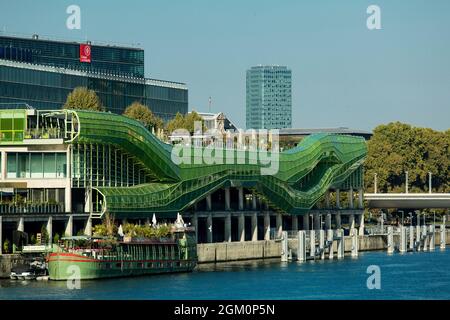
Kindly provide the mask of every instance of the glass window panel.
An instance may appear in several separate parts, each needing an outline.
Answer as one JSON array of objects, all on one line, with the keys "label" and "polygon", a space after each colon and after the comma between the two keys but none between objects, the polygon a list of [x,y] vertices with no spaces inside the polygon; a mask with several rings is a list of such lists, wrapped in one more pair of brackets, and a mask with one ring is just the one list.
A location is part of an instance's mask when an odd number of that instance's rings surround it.
[{"label": "glass window panel", "polygon": [[29,153],[18,153],[17,175],[18,178],[29,178],[30,176],[30,170]]},{"label": "glass window panel", "polygon": [[43,176],[42,157],[42,153],[31,153],[31,177],[34,178],[42,178]]},{"label": "glass window panel", "polygon": [[55,153],[44,153],[44,178],[56,178],[56,157]]},{"label": "glass window panel", "polygon": [[57,178],[62,178],[66,177],[66,170],[67,166],[66,161],[66,154],[64,153],[57,153],[56,168],[56,172]]},{"label": "glass window panel", "polygon": [[16,160],[17,154],[15,153],[8,153],[7,156],[7,178],[16,178],[17,172],[17,158]]}]

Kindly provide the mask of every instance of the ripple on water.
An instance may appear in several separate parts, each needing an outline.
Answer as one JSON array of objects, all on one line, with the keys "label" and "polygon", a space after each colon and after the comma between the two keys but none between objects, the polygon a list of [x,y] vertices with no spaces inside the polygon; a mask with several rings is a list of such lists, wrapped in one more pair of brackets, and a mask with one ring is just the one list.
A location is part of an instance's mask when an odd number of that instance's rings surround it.
[{"label": "ripple on water", "polygon": [[[450,260],[450,251],[426,252],[388,255],[384,252],[362,252],[357,259],[348,258],[340,260],[299,263],[280,263],[279,259],[261,261],[241,262],[201,265],[193,273],[161,275],[117,279],[82,281],[81,290],[69,290],[65,281],[60,282],[48,281],[22,281],[0,280],[0,299],[186,299],[359,299],[450,299],[450,274],[447,270]],[[381,272],[381,290],[369,290],[366,285],[368,274],[366,273],[368,265],[379,265]]]}]

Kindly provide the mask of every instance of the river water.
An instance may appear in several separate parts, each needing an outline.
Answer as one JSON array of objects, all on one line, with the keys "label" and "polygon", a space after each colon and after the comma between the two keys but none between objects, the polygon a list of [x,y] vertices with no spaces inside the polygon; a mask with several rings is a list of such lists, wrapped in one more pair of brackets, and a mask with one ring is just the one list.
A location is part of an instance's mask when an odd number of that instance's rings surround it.
[{"label": "river water", "polygon": [[[300,264],[296,262],[282,263],[277,259],[272,260],[201,265],[192,273],[147,276],[106,280],[82,281],[80,289],[68,289],[66,282],[42,281],[26,281],[0,280],[0,299],[149,299],[421,299],[450,299],[450,250],[441,251],[437,247],[435,252],[425,252],[388,255],[386,252],[361,252],[358,258],[347,257],[342,260],[308,262]],[[371,274],[367,273],[367,268],[374,265],[379,266],[381,289],[368,289],[367,280]]]}]

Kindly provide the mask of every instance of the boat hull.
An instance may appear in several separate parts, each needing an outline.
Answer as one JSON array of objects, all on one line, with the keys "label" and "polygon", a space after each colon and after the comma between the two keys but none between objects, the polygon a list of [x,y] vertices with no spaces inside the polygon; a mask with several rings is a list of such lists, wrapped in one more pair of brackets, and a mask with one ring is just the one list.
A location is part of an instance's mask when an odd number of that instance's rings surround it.
[{"label": "boat hull", "polygon": [[81,280],[107,278],[124,277],[157,274],[183,272],[190,272],[196,267],[196,261],[192,260],[113,260],[100,260],[76,254],[66,253],[51,253],[48,262],[49,280],[73,280],[77,279]]}]

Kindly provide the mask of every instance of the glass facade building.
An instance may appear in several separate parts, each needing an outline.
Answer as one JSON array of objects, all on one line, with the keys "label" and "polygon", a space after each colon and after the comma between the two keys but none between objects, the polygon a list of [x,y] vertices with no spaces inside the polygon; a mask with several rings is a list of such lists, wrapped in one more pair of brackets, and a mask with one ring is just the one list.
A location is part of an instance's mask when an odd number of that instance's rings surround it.
[{"label": "glass facade building", "polygon": [[80,62],[80,47],[81,43],[46,40],[40,39],[36,35],[32,38],[22,38],[6,36],[0,36],[0,59],[26,62],[36,64],[79,70],[94,72],[100,72],[133,77],[144,77],[144,49],[134,48],[114,46],[108,46],[85,43],[90,45],[91,57],[90,63]]},{"label": "glass facade building", "polygon": [[292,108],[291,85],[291,70],[284,66],[258,66],[248,69],[246,75],[246,125],[247,129],[279,129],[292,127]]},{"label": "glass facade building", "polygon": [[81,62],[79,48],[82,44],[7,37],[0,36],[0,108],[11,108],[12,103],[19,104],[27,103],[34,108],[42,110],[55,109],[60,109],[65,102],[68,94],[76,87],[86,87],[96,92],[107,111],[122,114],[127,106],[137,101],[147,105],[154,113],[165,121],[171,119],[178,112],[185,114],[188,110],[188,91],[186,85],[182,83],[143,78],[143,49],[102,46],[92,46],[90,59],[91,63]]}]

